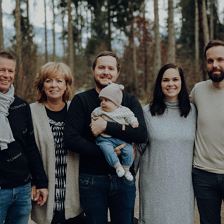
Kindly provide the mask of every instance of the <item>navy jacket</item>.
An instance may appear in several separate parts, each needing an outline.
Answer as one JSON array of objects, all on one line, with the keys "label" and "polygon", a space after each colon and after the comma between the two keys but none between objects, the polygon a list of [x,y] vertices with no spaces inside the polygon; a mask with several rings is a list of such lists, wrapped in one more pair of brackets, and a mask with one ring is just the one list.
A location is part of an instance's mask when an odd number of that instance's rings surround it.
[{"label": "navy jacket", "polygon": [[9,109],[9,113],[8,118],[10,125],[15,141],[9,144],[8,145],[8,149],[0,150],[0,188],[11,188],[26,184],[31,181],[39,188],[47,188],[47,177],[45,173],[40,155],[37,147],[35,141],[33,130],[32,120],[31,115],[29,104],[20,98],[15,96],[15,100],[11,105]]}]

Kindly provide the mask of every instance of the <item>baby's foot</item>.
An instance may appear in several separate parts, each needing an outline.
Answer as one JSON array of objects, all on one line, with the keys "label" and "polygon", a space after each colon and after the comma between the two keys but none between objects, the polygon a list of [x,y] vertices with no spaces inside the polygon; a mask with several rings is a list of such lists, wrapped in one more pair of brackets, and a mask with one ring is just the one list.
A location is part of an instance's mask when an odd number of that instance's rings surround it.
[{"label": "baby's foot", "polygon": [[124,176],[125,172],[125,171],[122,166],[118,166],[116,169],[116,174],[117,172],[118,177],[120,177]]},{"label": "baby's foot", "polygon": [[134,179],[133,176],[130,171],[126,171],[124,175],[127,180],[132,181]]}]

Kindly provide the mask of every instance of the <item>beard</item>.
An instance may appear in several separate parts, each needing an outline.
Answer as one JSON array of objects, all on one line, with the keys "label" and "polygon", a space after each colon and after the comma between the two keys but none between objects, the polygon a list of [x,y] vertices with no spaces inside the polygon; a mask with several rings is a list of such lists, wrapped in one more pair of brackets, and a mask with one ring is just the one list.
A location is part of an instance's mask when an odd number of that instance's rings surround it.
[{"label": "beard", "polygon": [[214,82],[220,82],[224,80],[224,71],[220,70],[220,74],[219,75],[213,74],[214,70],[213,71],[209,71],[208,74],[209,78]]}]

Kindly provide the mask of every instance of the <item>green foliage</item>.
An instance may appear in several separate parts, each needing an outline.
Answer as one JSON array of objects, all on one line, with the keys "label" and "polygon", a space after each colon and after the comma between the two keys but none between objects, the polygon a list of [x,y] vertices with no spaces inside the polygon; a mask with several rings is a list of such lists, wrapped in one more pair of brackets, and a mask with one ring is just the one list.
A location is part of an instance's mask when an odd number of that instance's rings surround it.
[{"label": "green foliage", "polygon": [[[179,5],[179,6],[181,10],[182,18],[182,22],[180,38],[178,39],[178,43],[182,45],[183,47],[183,51],[182,52],[186,55],[191,55],[194,53],[194,49],[193,45],[195,36],[194,32],[195,20],[194,16],[195,14],[195,6],[194,1],[198,1],[199,9],[199,25],[200,29],[199,32],[200,45],[201,43],[200,49],[203,50],[204,43],[202,29],[202,19],[200,13],[202,9],[201,8],[202,4],[201,0],[184,0],[180,0]],[[210,24],[210,11],[209,4],[213,3],[213,10],[214,18],[213,22],[214,30],[214,38],[221,39],[223,39],[224,35],[224,26],[220,21],[218,15],[218,9],[217,0],[207,0],[207,8],[208,24]]]},{"label": "green foliage", "polygon": [[111,6],[113,13],[113,19],[112,21],[114,26],[119,29],[123,31],[128,35],[130,33],[130,29],[128,29],[128,27],[132,21],[135,15],[139,14],[140,9],[141,5],[144,1],[145,0],[134,0],[136,1],[128,0],[111,0],[112,6]]},{"label": "green foliage", "polygon": [[110,43],[107,41],[111,38],[108,38],[108,24],[105,22],[108,21],[107,15],[107,11],[108,12],[106,7],[110,7],[111,6],[107,6],[107,1],[105,0],[95,0],[97,1],[91,0],[87,0],[88,5],[91,10],[92,14],[91,33],[91,37],[88,42],[86,50],[86,53],[93,53],[93,55],[99,46],[100,48],[100,45],[105,45],[108,50]]},{"label": "green foliage", "polygon": [[[224,26],[221,22],[218,15],[218,7],[217,0],[211,0],[214,1],[213,8],[214,14],[214,18],[213,22],[214,26],[214,39],[223,39],[224,37]],[[210,22],[210,18],[209,16],[209,20]]]},{"label": "green foliage", "polygon": [[[21,13],[21,24],[22,51],[22,59],[21,57],[22,68],[23,68],[20,74],[18,74],[22,77],[21,80],[21,86],[27,86],[31,83],[33,82],[34,77],[36,73],[37,67],[36,60],[37,62],[37,46],[35,42],[34,44],[33,38],[34,36],[33,27],[30,23],[29,18],[27,15],[23,15],[25,14],[23,9],[20,9]],[[26,98],[28,100],[32,99],[33,95],[32,89],[30,88],[25,88],[20,91],[21,96]],[[12,44],[12,48],[16,51],[16,36],[12,36],[14,37],[11,40]],[[15,9],[13,12],[14,16],[15,14]],[[23,2],[22,0],[21,5]],[[14,25],[15,27],[15,22]]]},{"label": "green foliage", "polygon": [[[30,44],[28,45],[32,44],[32,45],[34,44],[33,39],[34,35],[33,30],[33,26],[29,23],[29,19],[28,17],[21,14],[21,32],[23,45]],[[16,38],[14,35],[13,38],[11,40],[12,44],[14,44],[16,39]],[[13,11],[13,14],[15,14],[15,11]],[[22,13],[22,10],[21,11]]]},{"label": "green foliage", "polygon": [[[73,32],[75,55],[75,68],[76,77],[80,77],[76,80],[76,86],[87,87],[93,86],[91,72],[91,64],[94,57],[100,50],[115,50],[114,46],[111,47],[111,43],[116,43],[116,49],[120,48],[117,52],[121,59],[122,63],[122,73],[120,77],[120,81],[126,84],[126,88],[138,96],[143,98],[146,92],[150,93],[155,74],[152,73],[153,58],[154,36],[153,27],[155,23],[144,16],[144,12],[150,11],[146,7],[143,11],[143,4],[150,0],[72,0]],[[193,87],[195,73],[193,63],[194,58],[195,40],[194,28],[195,24],[195,7],[194,3],[197,1],[199,5],[199,22],[200,26],[199,33],[199,38],[200,59],[202,59],[202,53],[204,45],[202,24],[201,17],[201,0],[178,0],[177,6],[181,15],[180,32],[176,41],[176,54],[177,62],[182,65],[187,74],[187,82]],[[22,45],[23,69],[25,80],[36,74],[37,68],[45,61],[37,52],[37,47],[33,40],[34,35],[33,28],[25,12],[27,0],[21,0],[21,23]],[[66,61],[67,53],[66,49],[67,35],[67,0],[55,0],[57,7],[56,24],[59,20],[60,26],[64,25],[64,29],[61,34],[65,49],[65,55],[58,60]],[[209,5],[213,1],[213,12],[214,38],[219,39],[224,39],[224,26],[222,21],[218,18],[217,0],[206,0],[207,6],[207,16],[209,24],[211,18]],[[164,62],[167,55],[167,34],[161,33],[161,47],[162,61]],[[15,49],[15,36],[12,40]],[[61,19],[65,18],[64,23]],[[131,78],[135,76],[136,79]]]},{"label": "green foliage", "polygon": [[181,7],[182,20],[182,24],[180,37],[178,41],[178,43],[180,43],[183,45],[184,51],[187,55],[192,55],[194,50],[195,49],[191,46],[194,42],[194,1],[196,0],[181,0],[179,4],[180,9]]}]

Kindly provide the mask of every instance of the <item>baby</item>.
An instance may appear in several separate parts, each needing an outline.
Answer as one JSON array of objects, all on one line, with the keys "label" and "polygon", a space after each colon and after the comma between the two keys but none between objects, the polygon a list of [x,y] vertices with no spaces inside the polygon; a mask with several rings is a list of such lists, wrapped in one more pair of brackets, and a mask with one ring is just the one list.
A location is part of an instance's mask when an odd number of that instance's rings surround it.
[{"label": "baby", "polygon": [[[123,96],[122,90],[124,89],[124,86],[119,84],[111,83],[100,91],[99,95],[101,102],[100,107],[97,107],[92,113],[92,119],[95,119],[100,116],[107,121],[116,122],[122,125],[122,128],[125,128],[125,125],[130,125],[134,128],[137,128],[139,125],[138,121],[133,112],[128,108],[121,105],[122,100]],[[133,149],[132,145],[121,140],[116,138],[114,138],[109,135],[103,133],[96,138],[96,143],[100,148],[104,154],[106,159],[110,166],[114,167],[118,176],[120,177],[125,176],[127,180],[132,181],[133,177],[129,169],[133,162]],[[122,144],[125,143],[125,147],[121,151],[121,163],[118,157],[114,150],[114,148],[117,146]]]}]

